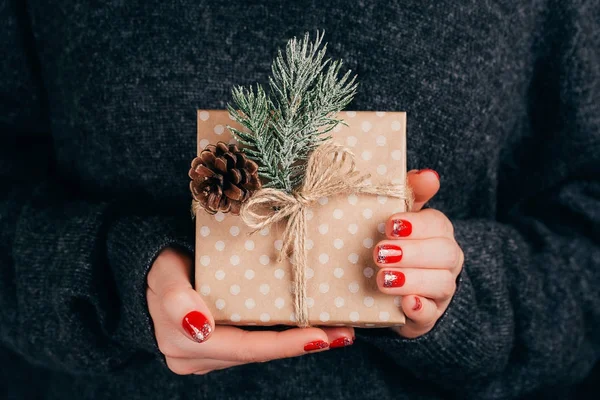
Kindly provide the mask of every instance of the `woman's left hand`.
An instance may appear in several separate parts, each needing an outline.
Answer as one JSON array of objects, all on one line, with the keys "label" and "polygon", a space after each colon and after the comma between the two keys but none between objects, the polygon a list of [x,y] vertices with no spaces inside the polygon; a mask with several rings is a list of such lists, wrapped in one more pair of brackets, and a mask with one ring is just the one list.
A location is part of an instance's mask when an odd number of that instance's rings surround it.
[{"label": "woman's left hand", "polygon": [[456,290],[456,279],[462,269],[464,257],[463,252],[455,240],[452,223],[443,213],[434,209],[421,210],[425,203],[435,195],[440,187],[439,176],[434,170],[409,171],[408,182],[416,196],[412,212],[394,214],[386,223],[386,232],[387,240],[380,241],[375,247],[373,255],[375,263],[380,267],[377,277],[378,288],[386,294],[402,297],[401,306],[407,318],[406,325],[396,329],[402,337],[416,338],[430,331],[448,306]]}]

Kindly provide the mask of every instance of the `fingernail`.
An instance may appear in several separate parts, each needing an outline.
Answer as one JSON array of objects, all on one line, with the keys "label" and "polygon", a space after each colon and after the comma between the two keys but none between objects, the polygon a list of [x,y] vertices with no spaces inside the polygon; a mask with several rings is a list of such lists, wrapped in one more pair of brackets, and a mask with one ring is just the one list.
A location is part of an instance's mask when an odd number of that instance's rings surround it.
[{"label": "fingernail", "polygon": [[402,287],[405,282],[405,276],[402,272],[396,271],[384,271],[384,279],[383,286],[386,288],[391,288]]},{"label": "fingernail", "polygon": [[415,303],[412,309],[414,311],[419,311],[422,307],[422,303],[420,298],[416,296],[415,297]]},{"label": "fingernail", "polygon": [[393,220],[392,221],[392,228],[391,235],[395,237],[405,237],[409,236],[412,232],[412,225],[409,221],[401,219],[395,219]]},{"label": "fingernail", "polygon": [[329,344],[330,349],[331,348],[337,348],[349,346],[353,344],[353,340],[347,337],[341,337],[337,339],[336,339]]},{"label": "fingernail", "polygon": [[403,254],[403,252],[400,246],[389,244],[379,245],[377,252],[377,262],[384,264],[397,263],[401,261]]},{"label": "fingernail", "polygon": [[435,170],[431,169],[422,169],[417,172],[417,174],[420,174],[424,172],[431,172],[435,174],[438,180],[440,180],[440,175]]},{"label": "fingernail", "polygon": [[314,341],[307,343],[304,347],[304,351],[311,351],[324,349],[329,347],[329,345],[326,341],[320,340],[316,340],[318,341]]},{"label": "fingernail", "polygon": [[208,318],[203,314],[197,311],[192,311],[183,318],[182,325],[186,331],[196,342],[201,343],[205,341],[212,332],[212,327]]}]

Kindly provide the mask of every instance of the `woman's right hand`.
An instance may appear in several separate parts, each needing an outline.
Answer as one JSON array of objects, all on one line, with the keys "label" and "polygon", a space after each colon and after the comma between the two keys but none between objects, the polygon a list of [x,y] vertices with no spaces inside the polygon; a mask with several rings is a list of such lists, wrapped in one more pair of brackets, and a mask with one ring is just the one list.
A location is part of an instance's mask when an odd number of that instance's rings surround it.
[{"label": "woman's right hand", "polygon": [[154,262],[147,279],[147,299],[150,314],[153,320],[157,342],[160,350],[166,358],[167,365],[174,373],[182,375],[201,374],[244,364],[298,356],[331,348],[351,345],[354,337],[354,329],[349,327],[313,328],[293,328],[281,332],[271,331],[248,331],[230,326],[215,326],[214,320],[202,298],[193,288],[190,282],[192,274],[192,261],[189,256],[171,248],[167,248],[161,252]]}]

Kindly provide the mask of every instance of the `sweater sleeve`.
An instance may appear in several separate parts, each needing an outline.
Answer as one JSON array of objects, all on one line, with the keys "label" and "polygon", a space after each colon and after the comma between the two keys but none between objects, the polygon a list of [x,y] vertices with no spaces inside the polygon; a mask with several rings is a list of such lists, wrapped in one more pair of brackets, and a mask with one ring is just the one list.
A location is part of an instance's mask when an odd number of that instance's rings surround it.
[{"label": "sweater sleeve", "polygon": [[528,115],[524,130],[532,133],[505,150],[498,183],[498,211],[495,219],[453,219],[456,239],[466,255],[464,267],[459,277],[455,296],[445,313],[429,333],[414,340],[404,339],[392,332],[362,332],[369,341],[419,378],[456,392],[478,388],[482,398],[517,397],[544,388],[582,381],[600,357],[600,192],[600,34],[600,11],[597,2],[567,6],[573,2],[558,2],[545,18],[548,29],[538,44],[543,55],[536,63],[528,95]]},{"label": "sweater sleeve", "polygon": [[105,372],[133,362],[143,361],[157,350],[145,299],[146,275],[156,255],[167,246],[177,246],[191,251],[193,231],[187,215],[158,215],[146,212],[134,213],[117,203],[96,200],[59,172],[54,161],[52,137],[47,115],[49,105],[45,104],[43,87],[25,15],[24,2],[8,2],[7,7],[0,7],[0,53],[6,57],[0,65],[0,183],[2,187],[0,198],[0,343],[18,353],[32,363],[52,369],[81,373]]}]

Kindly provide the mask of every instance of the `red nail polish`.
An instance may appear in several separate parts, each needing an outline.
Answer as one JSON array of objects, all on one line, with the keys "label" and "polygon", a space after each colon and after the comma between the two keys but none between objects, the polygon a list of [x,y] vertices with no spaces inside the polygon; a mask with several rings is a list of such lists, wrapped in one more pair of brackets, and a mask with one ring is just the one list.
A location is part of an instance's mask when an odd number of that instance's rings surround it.
[{"label": "red nail polish", "polygon": [[436,170],[430,169],[422,169],[417,172],[417,174],[420,174],[424,172],[431,172],[435,174],[438,180],[440,180],[440,177]]},{"label": "red nail polish", "polygon": [[212,327],[208,318],[203,314],[197,311],[192,311],[183,318],[182,325],[186,331],[196,342],[201,343],[205,341],[212,332]]},{"label": "red nail polish", "polygon": [[401,261],[403,254],[401,247],[396,245],[390,244],[386,244],[378,246],[377,251],[377,262],[383,264],[397,263]]},{"label": "red nail polish", "polygon": [[393,288],[402,287],[405,283],[405,276],[402,272],[396,271],[384,271],[384,279],[383,286],[386,288]]},{"label": "red nail polish", "polygon": [[329,345],[326,341],[320,340],[319,340],[307,343],[304,347],[304,351],[311,351],[324,349],[329,347]]},{"label": "red nail polish", "polygon": [[345,337],[341,337],[341,338],[336,339],[330,343],[329,347],[332,348],[337,348],[349,346],[353,344],[353,340],[349,338]]},{"label": "red nail polish", "polygon": [[412,232],[412,225],[409,221],[401,219],[395,219],[393,220],[392,221],[392,228],[391,235],[395,237],[405,237],[409,236]]},{"label": "red nail polish", "polygon": [[419,311],[422,307],[422,303],[420,298],[415,296],[415,304],[412,309],[414,311]]}]

